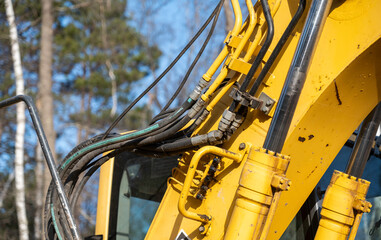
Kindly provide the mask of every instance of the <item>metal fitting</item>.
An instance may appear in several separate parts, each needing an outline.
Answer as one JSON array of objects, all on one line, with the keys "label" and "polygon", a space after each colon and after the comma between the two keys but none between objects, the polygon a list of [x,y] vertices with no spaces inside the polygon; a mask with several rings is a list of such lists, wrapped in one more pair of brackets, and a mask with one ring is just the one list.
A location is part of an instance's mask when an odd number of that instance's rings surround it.
[{"label": "metal fitting", "polygon": [[197,199],[202,200],[204,199],[204,195],[203,195],[199,193],[196,195],[196,197]]},{"label": "metal fitting", "polygon": [[234,119],[233,123],[232,123],[230,128],[231,130],[231,134],[233,133],[240,127],[244,120],[244,117],[241,115],[237,114]]},{"label": "metal fitting", "polygon": [[240,92],[237,88],[233,88],[229,95],[231,97],[236,101],[239,102],[242,100],[242,92]]},{"label": "metal fitting", "polygon": [[201,86],[196,86],[196,87],[190,95],[189,98],[190,98],[195,101],[199,98],[201,94],[202,88],[199,87]]},{"label": "metal fitting", "polygon": [[208,143],[208,135],[204,134],[203,135],[199,135],[191,138],[191,142],[193,146],[196,146],[206,144]]},{"label": "metal fitting", "polygon": [[216,130],[209,132],[207,135],[207,137],[209,144],[215,144],[221,140],[223,136],[223,133],[222,132],[218,130]]},{"label": "metal fitting", "polygon": [[283,191],[288,191],[291,185],[291,181],[285,177],[284,176],[274,175],[271,184],[271,186],[277,189]]},{"label": "metal fitting", "polygon": [[192,107],[189,111],[188,113],[188,117],[193,118],[203,107],[205,103],[202,99],[198,99],[197,101]]},{"label": "metal fitting", "polygon": [[208,81],[204,80],[206,79],[201,78],[198,85],[203,89],[208,85]]},{"label": "metal fitting", "polygon": [[206,134],[196,136],[191,138],[191,142],[193,146],[195,146],[207,144],[214,145],[219,143],[223,136],[223,133],[217,129]]},{"label": "metal fitting", "polygon": [[197,126],[199,126],[206,118],[209,114],[210,113],[209,111],[205,109],[200,116],[196,119],[195,124]]},{"label": "metal fitting", "polygon": [[190,95],[189,98],[190,98],[195,101],[199,98],[203,90],[208,84],[208,82],[201,78],[198,84]]},{"label": "metal fitting", "polygon": [[218,129],[222,132],[226,132],[227,130],[230,126],[234,119],[236,115],[236,114],[228,110],[225,110],[219,123]]}]

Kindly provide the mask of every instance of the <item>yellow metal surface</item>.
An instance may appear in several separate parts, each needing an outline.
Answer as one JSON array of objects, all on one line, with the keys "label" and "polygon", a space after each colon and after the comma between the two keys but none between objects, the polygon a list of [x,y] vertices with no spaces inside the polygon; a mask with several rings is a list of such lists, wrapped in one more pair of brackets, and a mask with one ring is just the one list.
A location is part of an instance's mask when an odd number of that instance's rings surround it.
[{"label": "yellow metal surface", "polygon": [[[322,206],[321,217],[319,224],[319,227],[315,237],[316,240],[323,240],[327,239],[334,240],[343,240],[347,239],[350,232],[351,231],[351,235],[350,239],[354,239],[363,212],[369,212],[371,207],[369,202],[365,201],[365,197],[369,187],[369,182],[343,173],[336,170],[333,174],[329,187],[327,189]],[[352,232],[351,230],[351,226],[353,226]]]},{"label": "yellow metal surface", "polygon": [[249,72],[251,66],[252,65],[240,59],[231,59],[228,64],[229,69],[230,69],[237,72],[241,73],[246,74]]},{"label": "yellow metal surface", "polygon": [[97,209],[96,221],[95,234],[103,236],[103,240],[108,240],[109,225],[110,207],[111,196],[113,176],[114,157],[101,166],[99,180],[98,198]]},{"label": "yellow metal surface", "polygon": [[[381,1],[347,0],[349,1],[335,1],[324,28],[303,89],[282,153],[290,155],[292,160],[287,171],[287,177],[294,182],[290,191],[282,193],[270,227],[267,239],[279,239],[288,225],[352,132],[380,100],[381,87],[379,82],[381,65],[381,20],[378,15],[381,10]],[[175,204],[179,198],[185,177],[177,172],[174,176],[180,183],[171,182],[145,239],[156,239],[157,235],[164,239],[174,239],[182,229],[191,239],[222,239],[226,230],[232,213],[241,174],[244,163],[236,163],[224,157],[213,184],[202,201],[189,196],[186,203],[186,210],[193,212],[208,213],[212,218],[209,234],[205,236],[199,232],[200,222],[182,216]],[[275,100],[278,99],[304,23],[306,14],[305,13],[274,65],[270,70],[258,94],[262,91]],[[243,124],[222,147],[233,152],[243,143],[250,143],[254,146],[261,146],[272,118],[256,110],[250,110]],[[206,120],[197,130],[198,135],[217,129],[222,112],[230,105],[232,99],[228,96],[228,89],[223,89],[224,94],[211,92],[204,100],[215,104]],[[274,18],[275,33],[273,43],[268,51],[271,52],[296,10],[299,1],[283,0]],[[179,169],[186,173],[194,153],[186,153],[179,164]],[[264,38],[255,34],[266,31],[258,26],[253,32],[251,39],[259,39],[259,47]],[[229,73],[229,69],[223,68],[221,73],[224,78],[217,77],[217,82],[223,80]],[[236,76],[237,80],[241,80],[240,76]],[[269,58],[266,54],[264,61]]]}]

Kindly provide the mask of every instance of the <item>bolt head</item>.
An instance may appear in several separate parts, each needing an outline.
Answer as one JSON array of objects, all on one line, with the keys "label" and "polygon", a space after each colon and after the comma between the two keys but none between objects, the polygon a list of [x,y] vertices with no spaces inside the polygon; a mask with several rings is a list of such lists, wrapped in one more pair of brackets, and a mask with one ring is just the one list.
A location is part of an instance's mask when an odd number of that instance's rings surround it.
[{"label": "bolt head", "polygon": [[239,146],[239,150],[242,150],[246,148],[246,147],[245,143],[241,143]]},{"label": "bolt head", "polygon": [[196,196],[197,199],[202,200],[204,199],[204,196],[201,194],[199,192]]}]

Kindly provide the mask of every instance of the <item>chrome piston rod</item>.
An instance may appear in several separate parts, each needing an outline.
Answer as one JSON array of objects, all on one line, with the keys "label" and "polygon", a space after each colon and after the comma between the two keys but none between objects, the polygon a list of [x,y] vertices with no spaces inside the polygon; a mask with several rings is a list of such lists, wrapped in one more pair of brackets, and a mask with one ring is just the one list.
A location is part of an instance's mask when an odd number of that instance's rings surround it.
[{"label": "chrome piston rod", "polygon": [[281,152],[299,99],[301,91],[304,85],[312,58],[326,19],[332,3],[332,0],[314,0],[311,4],[310,10],[299,41],[284,85],[282,91],[276,110],[264,143],[263,147],[274,152]]},{"label": "chrome piston rod", "polygon": [[348,174],[357,177],[361,177],[365,168],[366,163],[369,157],[376,134],[381,121],[381,104],[380,102],[364,120],[361,126],[360,131],[356,139],[354,147],[352,151],[351,156],[345,171]]}]

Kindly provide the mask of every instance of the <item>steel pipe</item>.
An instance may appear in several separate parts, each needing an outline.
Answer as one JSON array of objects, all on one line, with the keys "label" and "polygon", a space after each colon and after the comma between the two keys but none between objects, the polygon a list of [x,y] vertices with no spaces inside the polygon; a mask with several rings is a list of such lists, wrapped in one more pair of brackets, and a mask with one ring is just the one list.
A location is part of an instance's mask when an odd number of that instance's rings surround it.
[{"label": "steel pipe", "polygon": [[281,152],[298,102],[302,88],[303,88],[310,65],[315,50],[330,8],[333,0],[314,0],[311,4],[308,16],[299,41],[288,73],[286,79],[276,110],[264,143],[263,147],[274,152]]},{"label": "steel pipe", "polygon": [[73,215],[69,206],[68,200],[65,194],[63,185],[56,168],[54,159],[51,152],[50,148],[39,117],[37,111],[37,109],[31,97],[24,95],[18,95],[7,99],[0,102],[0,108],[4,108],[22,101],[26,104],[29,112],[38,138],[44,155],[49,169],[61,203],[64,213],[69,225],[73,240],[79,240],[80,238],[76,224]]},{"label": "steel pipe", "polygon": [[353,149],[347,166],[345,172],[350,175],[360,178],[362,175],[369,157],[377,131],[381,121],[381,103],[379,103],[365,119],[362,124]]}]

